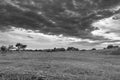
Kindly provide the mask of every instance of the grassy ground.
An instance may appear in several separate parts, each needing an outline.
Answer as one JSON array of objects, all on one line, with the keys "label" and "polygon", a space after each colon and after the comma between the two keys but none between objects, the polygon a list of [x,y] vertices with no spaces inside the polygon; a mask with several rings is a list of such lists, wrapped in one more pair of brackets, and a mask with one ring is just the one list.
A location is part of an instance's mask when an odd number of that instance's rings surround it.
[{"label": "grassy ground", "polygon": [[120,56],[118,55],[102,55],[105,53],[109,53],[109,49],[108,51],[98,50],[100,51],[88,51],[70,52],[52,52],[54,53],[48,52],[50,53],[44,52],[19,52],[21,53],[15,52],[11,52],[5,54],[7,55],[0,55],[0,80],[120,80]]}]

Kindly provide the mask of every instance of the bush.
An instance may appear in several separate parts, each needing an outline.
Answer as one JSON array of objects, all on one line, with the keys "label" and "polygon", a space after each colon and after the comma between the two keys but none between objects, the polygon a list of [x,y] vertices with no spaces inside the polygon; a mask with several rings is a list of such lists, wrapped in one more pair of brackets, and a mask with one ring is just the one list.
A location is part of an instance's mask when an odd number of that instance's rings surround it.
[{"label": "bush", "polygon": [[96,50],[96,48],[91,49],[94,50]]}]

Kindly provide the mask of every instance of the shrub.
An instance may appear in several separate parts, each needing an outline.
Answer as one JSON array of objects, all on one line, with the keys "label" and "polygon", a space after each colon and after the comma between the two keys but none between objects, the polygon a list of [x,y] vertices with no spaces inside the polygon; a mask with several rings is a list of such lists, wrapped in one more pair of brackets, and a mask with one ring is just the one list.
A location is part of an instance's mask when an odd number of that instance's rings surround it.
[{"label": "shrub", "polygon": [[96,50],[96,48],[91,49],[94,50]]}]

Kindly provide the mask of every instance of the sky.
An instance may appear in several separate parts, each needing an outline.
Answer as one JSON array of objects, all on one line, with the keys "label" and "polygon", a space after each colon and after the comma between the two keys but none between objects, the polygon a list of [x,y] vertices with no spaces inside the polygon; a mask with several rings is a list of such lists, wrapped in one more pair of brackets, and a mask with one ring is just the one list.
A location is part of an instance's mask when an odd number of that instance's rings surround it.
[{"label": "sky", "polygon": [[33,49],[42,49],[58,47],[65,47],[71,46],[76,47],[80,49],[102,48],[103,48],[110,44],[116,45],[120,45],[120,0],[0,0],[0,46],[5,45],[14,45],[19,42],[28,45],[28,48]]}]

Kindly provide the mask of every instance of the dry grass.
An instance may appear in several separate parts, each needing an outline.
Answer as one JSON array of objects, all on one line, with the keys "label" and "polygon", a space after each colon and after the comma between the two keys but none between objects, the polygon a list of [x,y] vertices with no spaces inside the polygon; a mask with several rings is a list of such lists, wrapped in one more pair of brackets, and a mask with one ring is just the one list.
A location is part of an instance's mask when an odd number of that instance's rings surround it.
[{"label": "dry grass", "polygon": [[17,73],[19,72],[14,72],[14,74],[11,70],[11,72],[8,72],[0,73],[0,80],[44,80],[44,78],[42,77],[37,76],[33,74],[28,73],[24,74],[23,73],[21,74]]},{"label": "dry grass", "polygon": [[110,52],[114,50],[110,50],[103,51],[99,50],[97,51],[88,51],[70,52],[57,52],[53,53],[37,52],[19,52],[21,53],[15,52],[7,53],[4,55],[0,55],[0,80],[120,80],[120,56],[118,55],[103,55],[104,52],[110,53]]}]

